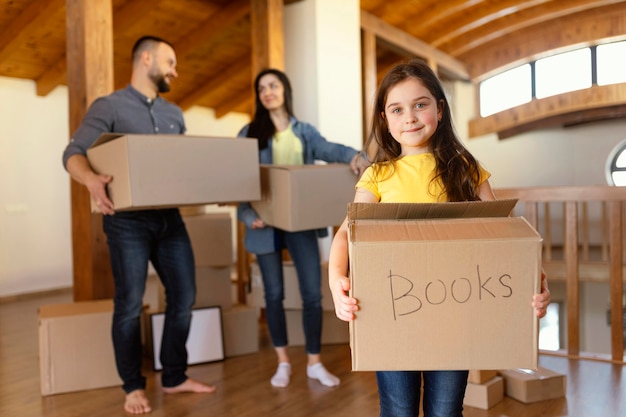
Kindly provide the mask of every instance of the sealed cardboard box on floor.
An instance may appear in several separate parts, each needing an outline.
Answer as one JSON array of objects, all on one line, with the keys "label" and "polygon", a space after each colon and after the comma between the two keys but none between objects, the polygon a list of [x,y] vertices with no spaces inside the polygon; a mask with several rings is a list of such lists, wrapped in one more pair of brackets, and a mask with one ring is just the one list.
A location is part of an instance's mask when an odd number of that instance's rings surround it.
[{"label": "sealed cardboard box on floor", "polygon": [[258,309],[247,305],[235,305],[231,310],[222,312],[222,318],[224,334],[224,348],[226,357],[232,357],[257,352],[259,351],[259,324]]},{"label": "sealed cardboard box on floor", "polygon": [[47,395],[115,386],[121,386],[122,382],[117,373],[111,336],[111,326],[113,310],[113,300],[99,300],[63,304],[45,305],[39,308],[39,350],[41,393]]},{"label": "sealed cardboard box on floor", "polygon": [[521,217],[507,217],[515,205],[515,200],[427,204],[349,204],[349,239],[351,295],[359,300],[360,308],[356,319],[350,322],[350,339],[353,370],[435,370],[458,369],[498,369],[537,366],[537,319],[531,305],[532,295],[539,291],[541,268],[541,236]]},{"label": "sealed cardboard box on floor", "polygon": [[503,378],[499,376],[495,376],[489,380],[479,384],[468,382],[463,403],[466,406],[487,410],[502,401],[504,397],[504,382]]},{"label": "sealed cardboard box on floor", "polygon": [[[102,134],[87,151],[87,157],[94,170],[99,173],[111,175],[114,179],[106,188],[117,211],[150,208],[159,208],[214,203],[260,200],[260,184],[257,140],[253,139],[220,138],[180,135],[144,135]],[[99,210],[92,200],[92,211]]]},{"label": "sealed cardboard box on floor", "polygon": [[470,370],[468,377],[468,382],[475,384],[483,384],[499,375],[497,370]]},{"label": "sealed cardboard box on floor", "polygon": [[340,225],[346,217],[347,204],[354,200],[357,177],[347,164],[326,164],[324,165],[305,165],[299,166],[277,165],[261,165],[260,169],[262,198],[258,201],[250,200],[253,208],[264,222],[278,228],[289,231],[295,231],[308,230]]},{"label": "sealed cardboard box on floor", "polygon": [[536,370],[526,369],[499,370],[499,374],[504,378],[506,395],[524,403],[528,403],[557,398],[564,397],[566,393],[566,382],[565,375],[559,373],[539,366]]}]

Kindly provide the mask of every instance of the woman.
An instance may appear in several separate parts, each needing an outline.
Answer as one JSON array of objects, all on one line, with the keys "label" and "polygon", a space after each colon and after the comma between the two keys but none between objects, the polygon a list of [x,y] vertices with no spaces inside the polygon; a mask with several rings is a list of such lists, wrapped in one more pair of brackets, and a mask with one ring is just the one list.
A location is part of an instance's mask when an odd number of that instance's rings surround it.
[{"label": "woman", "polygon": [[[323,366],[320,359],[322,320],[321,293],[321,263],[317,237],[327,235],[327,229],[290,232],[267,226],[248,202],[238,206],[238,219],[246,225],[245,247],[248,251],[255,254],[263,280],[267,322],[272,342],[278,358],[278,369],[270,381],[273,387],[286,387],[290,382],[291,367],[287,349],[288,344],[285,314],[282,300],[284,295],[282,260],[282,249],[287,248],[292,259],[297,273],[303,305],[303,324],[307,357],[307,376],[327,386],[337,386],[341,381]],[[259,160],[261,164],[301,165],[312,164],[317,160],[340,163],[349,163],[355,174],[360,173],[361,158],[357,150],[344,145],[328,142],[313,125],[295,119],[292,108],[292,92],[289,80],[283,72],[275,69],[266,69],[258,74],[255,80],[255,114],[253,120],[240,131],[238,137],[257,137],[259,145]]]}]

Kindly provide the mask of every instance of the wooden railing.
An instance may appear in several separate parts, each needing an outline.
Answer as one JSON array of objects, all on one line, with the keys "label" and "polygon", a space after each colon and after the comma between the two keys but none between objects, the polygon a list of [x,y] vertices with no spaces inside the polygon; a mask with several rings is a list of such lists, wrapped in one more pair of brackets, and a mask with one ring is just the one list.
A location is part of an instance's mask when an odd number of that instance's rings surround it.
[{"label": "wooden railing", "polygon": [[[580,281],[607,281],[610,288],[611,357],[605,360],[624,364],[624,316],[623,312],[624,280],[624,211],[626,200],[626,187],[598,186],[577,186],[575,187],[548,187],[495,189],[496,196],[500,199],[515,198],[519,200],[516,212],[520,212],[543,236],[543,267],[549,279],[564,279],[566,288],[567,328],[567,347],[560,353],[572,357],[589,358],[589,354],[581,353],[580,344]],[[600,224],[600,241],[592,242],[590,238],[590,218],[587,207],[592,204],[601,206],[600,218],[595,222]],[[562,240],[553,238],[552,233],[555,214],[549,209],[556,204],[563,208],[562,224],[563,232]],[[589,254],[594,250],[600,254],[594,261]],[[562,257],[558,260],[554,255],[554,251],[562,251]],[[594,355],[594,359],[602,359]]]}]

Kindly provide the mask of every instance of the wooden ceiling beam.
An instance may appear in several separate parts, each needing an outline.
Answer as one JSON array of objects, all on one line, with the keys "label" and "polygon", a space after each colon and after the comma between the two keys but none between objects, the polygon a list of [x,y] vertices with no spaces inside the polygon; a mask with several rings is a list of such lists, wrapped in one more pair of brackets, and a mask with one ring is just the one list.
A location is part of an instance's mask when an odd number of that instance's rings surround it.
[{"label": "wooden ceiling beam", "polygon": [[199,43],[206,43],[220,34],[246,16],[250,14],[250,0],[231,0],[222,8],[208,19],[183,36],[174,44],[177,56],[182,57],[192,53]]},{"label": "wooden ceiling beam", "polygon": [[66,82],[67,65],[66,62],[66,55],[64,54],[61,60],[60,60],[55,64],[51,66],[35,81],[36,85],[36,93],[38,96],[45,97],[58,86]]},{"label": "wooden ceiling beam", "polygon": [[0,32],[0,62],[5,61],[27,41],[32,28],[45,26],[47,20],[53,17],[65,4],[65,0],[35,0],[16,18]]},{"label": "wooden ceiling beam", "polygon": [[246,108],[246,113],[251,115],[254,111],[253,106],[254,106],[253,99],[249,92],[250,91],[242,91],[238,94],[232,94],[228,100],[222,101],[219,105],[214,108],[215,113],[215,117],[218,119],[237,109]]},{"label": "wooden ceiling beam", "polygon": [[[58,86],[66,82],[67,64],[65,54],[61,59],[47,69],[36,81],[36,91],[38,96],[46,96]],[[155,7],[160,0],[136,0],[126,4],[121,8],[114,12],[113,27],[113,33],[114,33],[132,25],[133,22],[137,20],[137,16],[149,7]],[[45,2],[45,0],[40,0],[40,2]]]},{"label": "wooden ceiling beam", "polygon": [[239,64],[240,60],[227,66],[230,68],[236,68],[236,71],[227,70],[221,71],[219,76],[209,78],[181,100],[176,103],[185,111],[200,101],[206,96],[210,94],[215,90],[223,86],[231,78],[248,75],[250,70],[249,66]]},{"label": "wooden ceiling beam", "polygon": [[[453,53],[466,63],[472,80],[478,82],[492,75],[496,72],[542,56],[548,52],[576,45],[586,45],[607,39],[615,38],[618,34],[623,34],[626,26],[626,5],[622,2],[615,4],[615,0],[594,1],[594,8],[589,8],[578,13],[563,15],[564,12],[553,11],[553,16],[558,13],[560,17],[553,23],[547,25],[541,16],[529,17],[523,22],[514,23],[510,21],[492,34],[493,26],[475,31],[457,46],[449,45],[446,50],[454,49]],[[605,7],[597,7],[601,2]],[[526,24],[533,23],[532,27]]]},{"label": "wooden ceiling beam", "polygon": [[158,6],[161,0],[134,0],[125,3],[123,6],[114,10],[113,29],[113,33],[121,33],[125,29],[132,27],[135,22],[137,22],[139,16],[143,15],[145,11]]},{"label": "wooden ceiling beam", "polygon": [[284,32],[283,23],[284,7],[283,0],[250,0],[252,3],[251,20],[252,66],[252,78],[256,77],[256,74],[264,68],[275,68],[283,71],[285,66],[284,53]]},{"label": "wooden ceiling beam", "polygon": [[453,57],[439,50],[403,31],[364,11],[361,11],[361,28],[365,31],[374,33],[376,37],[388,42],[409,53],[422,58],[429,62],[434,62],[439,67],[443,68],[449,74],[459,79],[465,80],[469,80],[469,73],[464,64]]}]

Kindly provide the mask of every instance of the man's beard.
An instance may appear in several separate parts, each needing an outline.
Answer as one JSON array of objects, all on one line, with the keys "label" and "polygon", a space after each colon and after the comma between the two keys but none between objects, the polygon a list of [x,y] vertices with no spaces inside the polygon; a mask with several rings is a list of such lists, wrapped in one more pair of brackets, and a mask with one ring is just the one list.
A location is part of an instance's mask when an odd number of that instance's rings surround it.
[{"label": "man's beard", "polygon": [[149,75],[151,79],[157,87],[159,93],[166,93],[170,91],[170,85],[167,81],[165,75],[161,74],[155,74],[153,73]]}]

